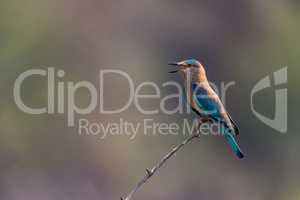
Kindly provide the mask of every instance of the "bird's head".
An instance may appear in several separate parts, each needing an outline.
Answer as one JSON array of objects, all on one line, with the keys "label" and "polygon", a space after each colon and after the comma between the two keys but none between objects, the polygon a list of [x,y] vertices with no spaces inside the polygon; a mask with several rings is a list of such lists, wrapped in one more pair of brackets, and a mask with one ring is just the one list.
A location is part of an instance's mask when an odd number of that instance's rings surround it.
[{"label": "bird's head", "polygon": [[188,70],[193,70],[191,71],[198,70],[203,67],[202,66],[200,62],[195,59],[189,59],[187,60],[186,60],[178,62],[169,63],[169,65],[178,67],[178,69],[170,71],[169,73],[175,73],[180,71],[182,72],[186,72]]}]

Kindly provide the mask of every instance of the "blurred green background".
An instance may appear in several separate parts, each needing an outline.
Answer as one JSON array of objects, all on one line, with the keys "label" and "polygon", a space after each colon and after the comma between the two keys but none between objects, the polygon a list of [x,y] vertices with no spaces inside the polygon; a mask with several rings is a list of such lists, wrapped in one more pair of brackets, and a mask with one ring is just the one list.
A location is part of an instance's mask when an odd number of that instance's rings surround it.
[{"label": "blurred green background", "polygon": [[[198,58],[206,67],[209,79],[217,83],[235,81],[237,85],[230,89],[226,101],[227,108],[240,127],[241,132],[240,143],[247,157],[243,160],[236,159],[228,149],[223,140],[218,137],[204,137],[200,140],[191,144],[181,151],[162,168],[157,175],[138,192],[135,199],[207,199],[280,200],[287,199],[300,200],[299,118],[296,114],[298,110],[299,96],[299,67],[300,3],[295,0],[259,1],[261,0],[235,1],[194,0],[186,1],[172,0],[158,1],[135,0],[127,1],[89,0],[84,1],[74,0],[29,0],[25,1],[9,0],[1,0],[0,5],[0,100],[1,104],[0,111],[0,199],[7,200],[29,199],[34,200],[69,200],[103,200],[118,199],[127,192],[145,173],[144,169],[151,166],[175,144],[179,143],[185,136],[139,135],[133,140],[120,136],[110,136],[102,140],[95,136],[79,136],[76,128],[67,128],[67,116],[62,114],[46,115],[28,115],[17,108],[13,98],[13,83],[20,74],[28,69],[53,67],[65,70],[66,76],[60,81],[77,81],[86,80],[98,85],[100,69],[118,69],[126,71],[134,80],[136,84],[146,81],[153,81],[158,84],[173,80],[179,81],[178,77],[169,75],[167,63],[188,58]],[[259,80],[284,66],[289,66],[288,79],[288,134],[281,134],[259,121],[252,113],[250,107],[250,91]],[[47,103],[47,86],[44,78],[35,78],[25,83],[22,96],[26,104],[38,107]],[[96,112],[82,117],[98,122],[118,122],[120,117],[132,122],[139,122],[145,117],[132,105],[129,110],[117,115],[106,115]],[[127,96],[123,81],[114,77],[105,84],[106,99],[111,106],[120,104]],[[274,97],[274,90],[269,90],[257,97],[255,108],[273,117]],[[179,121],[184,117],[192,119],[194,115],[181,114],[169,115],[159,114],[151,117],[158,122],[168,122]],[[77,97],[79,105],[83,107],[88,103],[89,97],[83,90]],[[151,108],[160,104],[145,104]],[[165,87],[163,94],[171,93]]]}]

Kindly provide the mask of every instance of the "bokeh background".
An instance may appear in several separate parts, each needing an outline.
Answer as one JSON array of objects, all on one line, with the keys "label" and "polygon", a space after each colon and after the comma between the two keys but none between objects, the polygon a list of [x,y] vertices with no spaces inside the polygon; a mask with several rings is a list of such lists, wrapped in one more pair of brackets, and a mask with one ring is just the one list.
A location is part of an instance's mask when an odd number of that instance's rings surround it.
[{"label": "bokeh background", "polygon": [[[17,76],[28,69],[53,67],[64,70],[66,74],[60,81],[75,81],[87,80],[97,85],[99,81],[99,69],[118,69],[126,71],[137,85],[145,81],[153,81],[158,84],[173,80],[179,81],[178,77],[167,74],[169,68],[166,63],[187,58],[197,58],[206,66],[209,79],[217,83],[235,81],[237,85],[229,89],[226,106],[240,127],[241,132],[240,143],[246,155],[245,159],[239,160],[234,157],[220,137],[204,137],[200,140],[191,144],[173,158],[136,194],[135,199],[176,199],[265,200],[300,199],[299,118],[298,114],[299,93],[299,67],[300,3],[295,0],[269,0],[227,1],[131,0],[118,1],[98,0],[29,0],[25,1],[9,0],[1,0],[0,5],[0,144],[0,199],[7,200],[83,200],[105,200],[116,199],[128,192],[145,173],[145,168],[151,166],[174,145],[180,142],[186,136],[180,135],[148,135],[138,134],[134,141],[124,136],[110,136],[102,140],[95,136],[79,136],[76,127],[68,128],[66,114],[42,115],[29,115],[18,109],[13,100],[13,86]],[[252,113],[250,107],[250,91],[258,80],[285,66],[289,66],[288,79],[288,134],[281,134],[259,121]],[[39,107],[47,104],[47,84],[43,77],[36,77],[24,82],[22,97],[28,105]],[[112,77],[105,84],[105,98],[108,106],[121,105],[127,98],[126,82],[116,77]],[[96,122],[118,122],[121,117],[131,122],[139,122],[146,117],[132,105],[128,110],[116,115],[105,115],[96,111],[88,115],[75,117],[84,117]],[[255,108],[266,115],[272,117],[274,105],[274,90],[270,89],[258,95],[255,101]],[[181,114],[169,115],[160,114],[151,116],[156,122],[179,122],[183,118],[192,119],[195,115]],[[83,107],[90,101],[87,91],[82,91],[77,94],[76,102]],[[159,106],[159,101],[144,102],[144,107],[153,108]],[[162,88],[162,95],[171,93],[167,88]]]}]

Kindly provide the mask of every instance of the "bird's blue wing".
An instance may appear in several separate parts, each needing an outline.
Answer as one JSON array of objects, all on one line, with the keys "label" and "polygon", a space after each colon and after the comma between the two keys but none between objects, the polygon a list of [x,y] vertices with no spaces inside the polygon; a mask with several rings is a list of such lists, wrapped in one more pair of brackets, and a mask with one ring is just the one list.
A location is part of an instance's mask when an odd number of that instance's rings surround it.
[{"label": "bird's blue wing", "polygon": [[212,119],[216,122],[217,122],[222,126],[221,133],[222,133],[234,152],[239,158],[243,158],[243,154],[240,149],[232,134],[236,131],[235,130],[229,127],[232,127],[232,125],[230,121],[230,118],[224,108],[220,100],[208,85],[201,85],[198,83],[192,83],[192,98],[194,102],[195,109],[202,115]]},{"label": "bird's blue wing", "polygon": [[220,112],[222,105],[215,97],[213,97],[208,88],[197,83],[192,83],[192,98],[194,102],[195,108],[195,109],[203,115],[209,117],[213,118],[218,121],[221,120],[222,116]]}]

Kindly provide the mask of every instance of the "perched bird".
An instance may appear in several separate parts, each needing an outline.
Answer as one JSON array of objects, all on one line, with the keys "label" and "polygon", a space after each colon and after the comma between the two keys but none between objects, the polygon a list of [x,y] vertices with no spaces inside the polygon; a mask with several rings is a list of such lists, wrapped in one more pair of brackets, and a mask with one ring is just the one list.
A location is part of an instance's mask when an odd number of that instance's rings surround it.
[{"label": "perched bird", "polygon": [[200,118],[202,122],[206,122],[217,123],[220,125],[220,129],[221,133],[229,144],[234,153],[240,158],[245,157],[241,150],[234,137],[239,134],[239,130],[229,114],[226,110],[217,94],[216,93],[209,84],[207,79],[205,70],[201,63],[194,59],[189,59],[180,62],[170,63],[169,65],[179,67],[175,70],[168,73],[174,73],[179,72],[184,80],[184,84],[187,95],[187,99],[192,109]]}]

